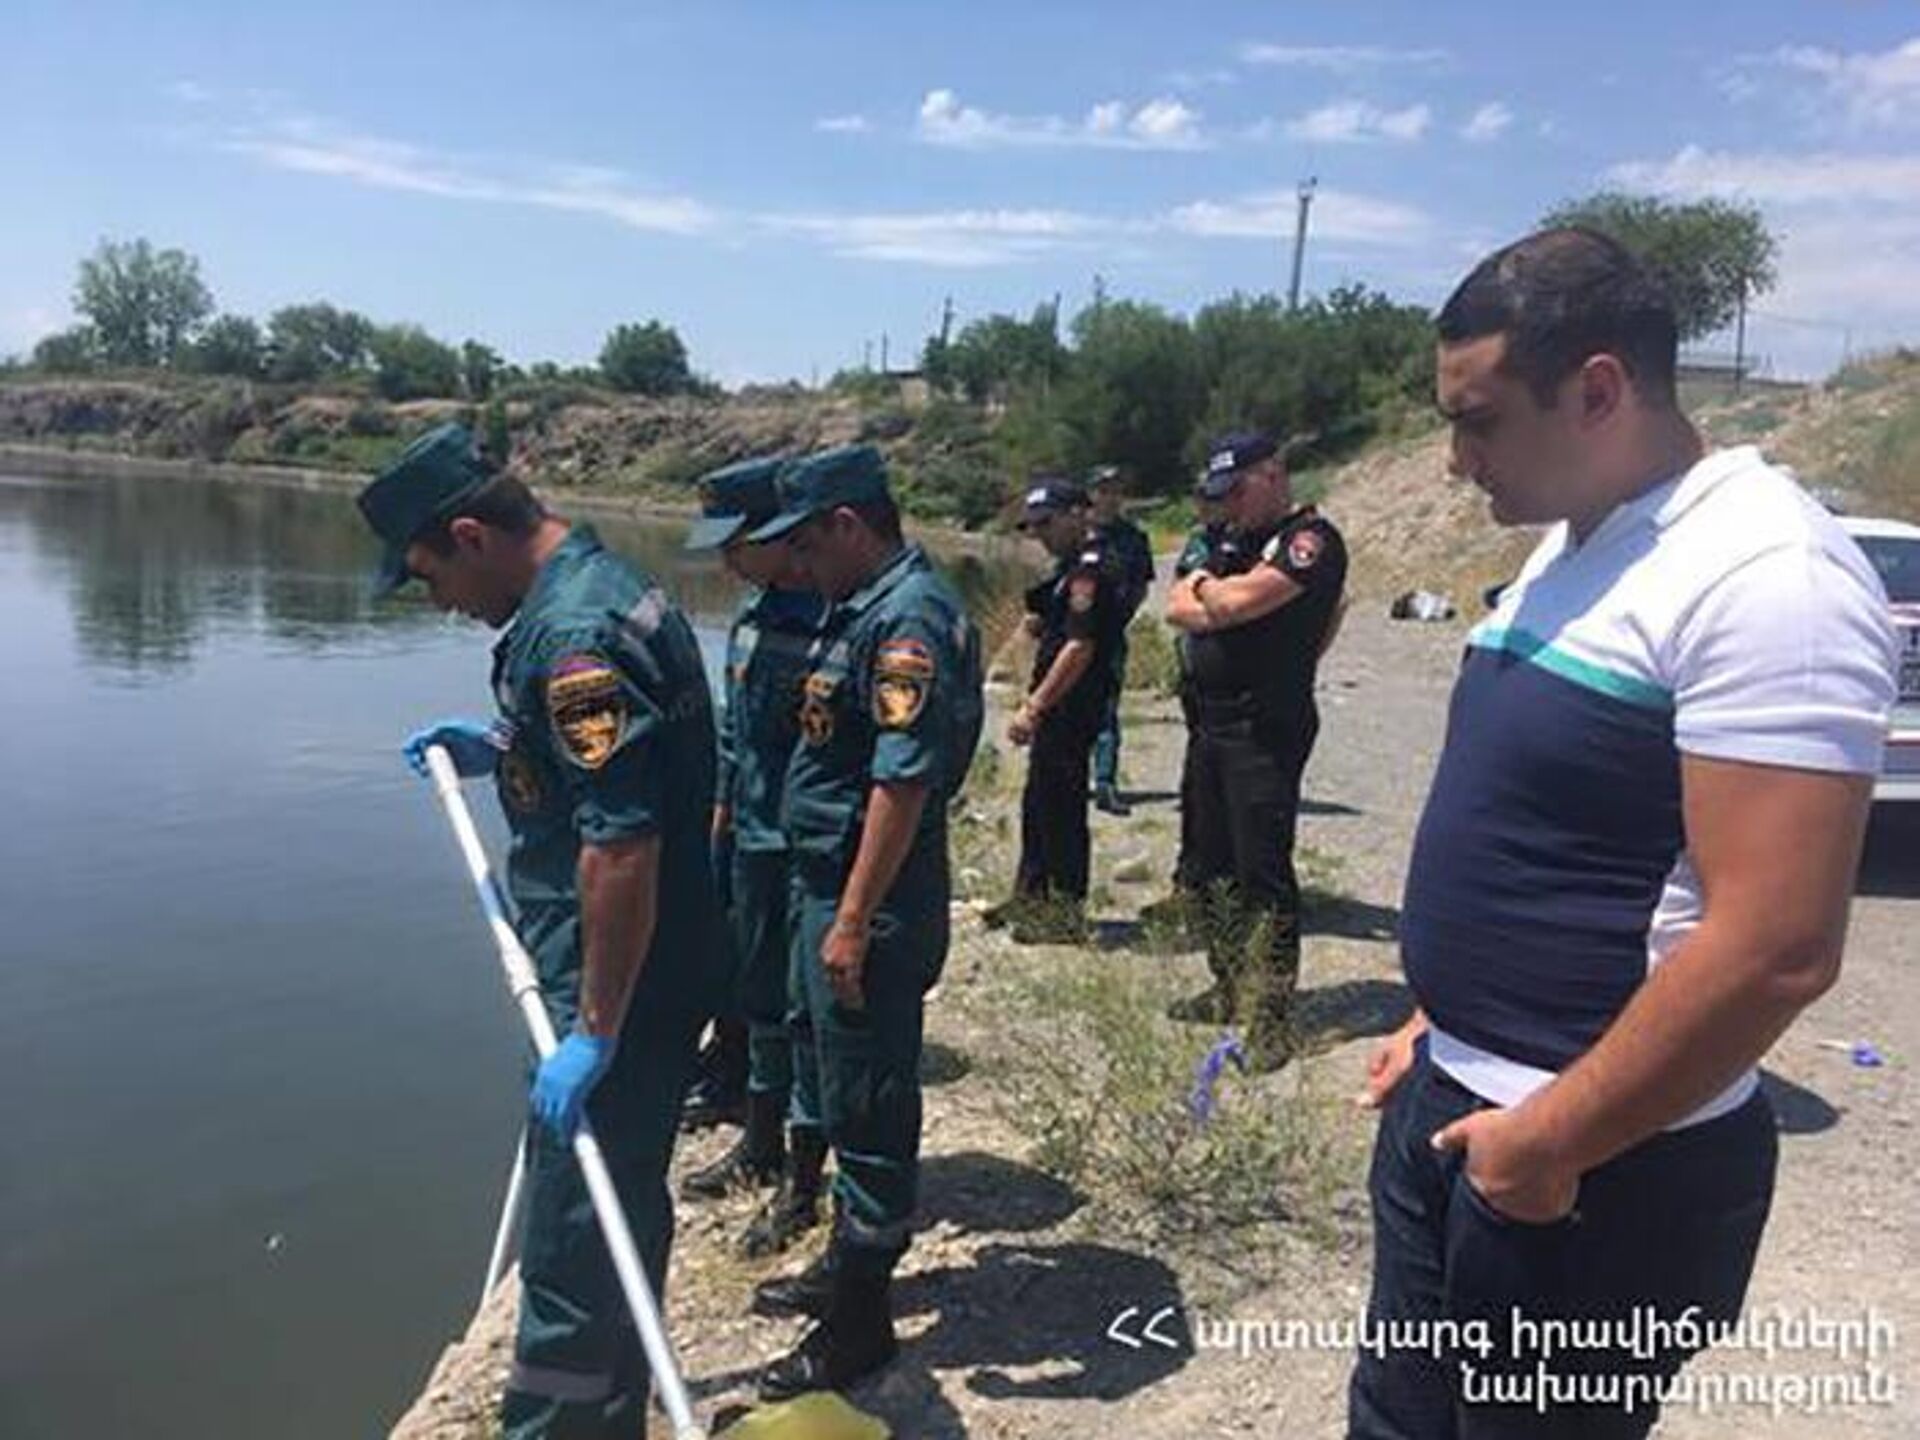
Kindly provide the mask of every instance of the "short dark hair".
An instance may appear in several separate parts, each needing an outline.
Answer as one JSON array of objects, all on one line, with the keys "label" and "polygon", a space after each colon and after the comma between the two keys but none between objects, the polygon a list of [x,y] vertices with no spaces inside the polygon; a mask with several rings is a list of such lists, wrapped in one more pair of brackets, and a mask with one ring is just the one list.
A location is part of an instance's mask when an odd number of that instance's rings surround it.
[{"label": "short dark hair", "polygon": [[1509,342],[1503,368],[1526,383],[1538,403],[1551,406],[1561,383],[1595,353],[1617,356],[1644,400],[1669,407],[1674,403],[1678,332],[1675,310],[1665,289],[1635,255],[1615,239],[1584,226],[1542,230],[1500,249],[1480,262],[1447,299],[1435,321],[1440,339],[1448,344],[1503,334]]},{"label": "short dark hair", "polygon": [[900,515],[896,503],[889,497],[885,497],[848,506],[866,527],[874,532],[880,539],[889,543],[899,543],[903,538]]},{"label": "short dark hair", "polygon": [[524,481],[499,473],[474,491],[453,503],[442,515],[436,516],[415,539],[437,553],[445,555],[453,549],[450,527],[457,518],[471,518],[519,538],[530,536],[549,512]]}]

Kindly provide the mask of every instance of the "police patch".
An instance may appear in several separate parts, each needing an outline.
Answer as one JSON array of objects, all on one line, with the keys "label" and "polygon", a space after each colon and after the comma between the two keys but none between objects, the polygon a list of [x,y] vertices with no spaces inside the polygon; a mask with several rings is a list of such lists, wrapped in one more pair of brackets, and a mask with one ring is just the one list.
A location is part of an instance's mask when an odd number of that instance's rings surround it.
[{"label": "police patch", "polygon": [[604,659],[594,654],[568,654],[552,665],[546,684],[547,709],[554,731],[571,760],[590,770],[605,764],[618,745],[629,714],[618,672]]},{"label": "police patch", "polygon": [[923,711],[936,674],[936,666],[932,652],[924,642],[910,638],[897,638],[882,642],[877,651],[873,675],[873,717],[881,729],[903,729],[911,725]]},{"label": "police patch", "polygon": [[803,696],[798,718],[802,737],[809,746],[816,747],[826,744],[833,736],[835,725],[832,702],[837,686],[837,680],[831,676],[816,672],[806,676],[803,686]]},{"label": "police patch", "polygon": [[1287,556],[1291,567],[1301,570],[1311,568],[1318,560],[1324,547],[1324,539],[1316,529],[1300,529],[1287,540]]}]

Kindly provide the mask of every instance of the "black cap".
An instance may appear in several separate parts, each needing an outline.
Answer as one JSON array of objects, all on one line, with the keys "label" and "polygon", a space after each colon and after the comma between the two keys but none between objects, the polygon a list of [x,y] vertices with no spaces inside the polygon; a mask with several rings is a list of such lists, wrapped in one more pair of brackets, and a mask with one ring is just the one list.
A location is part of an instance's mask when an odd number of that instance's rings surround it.
[{"label": "black cap", "polygon": [[1252,465],[1272,457],[1279,452],[1279,445],[1272,436],[1258,432],[1241,432],[1220,437],[1211,445],[1204,473],[1197,487],[1198,493],[1209,499],[1223,499],[1237,482],[1240,472]]},{"label": "black cap", "polygon": [[1019,525],[1024,528],[1050,516],[1087,505],[1089,500],[1086,490],[1072,480],[1055,474],[1034,477],[1023,497],[1023,512]]}]

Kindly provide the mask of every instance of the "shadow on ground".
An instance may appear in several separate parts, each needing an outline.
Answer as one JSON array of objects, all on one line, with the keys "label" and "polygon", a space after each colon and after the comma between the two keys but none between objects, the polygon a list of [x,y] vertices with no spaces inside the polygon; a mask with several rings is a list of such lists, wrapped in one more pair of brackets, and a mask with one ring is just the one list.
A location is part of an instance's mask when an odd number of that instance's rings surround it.
[{"label": "shadow on ground", "polygon": [[918,1222],[923,1227],[946,1221],[969,1233],[1033,1232],[1060,1223],[1079,1209],[1084,1199],[1074,1188],[1034,1167],[980,1150],[929,1156],[922,1160]]},{"label": "shadow on ground", "polygon": [[1782,1135],[1818,1134],[1839,1124],[1841,1113],[1820,1095],[1769,1070],[1760,1071],[1760,1084],[1775,1112],[1777,1128]]},{"label": "shadow on ground", "polygon": [[[903,1318],[933,1312],[934,1325],[910,1345],[902,1363],[929,1370],[965,1370],[967,1388],[984,1398],[1117,1401],[1178,1371],[1195,1353],[1183,1326],[1166,1326],[1170,1346],[1139,1340],[1138,1331],[1157,1311],[1182,1304],[1177,1276],[1166,1264],[1147,1256],[1105,1244],[1069,1242],[1056,1244],[988,1244],[970,1265],[920,1273],[905,1278],[896,1289],[896,1312]],[[1138,1346],[1110,1337],[1108,1328],[1131,1306],[1137,1311],[1123,1330]]]}]

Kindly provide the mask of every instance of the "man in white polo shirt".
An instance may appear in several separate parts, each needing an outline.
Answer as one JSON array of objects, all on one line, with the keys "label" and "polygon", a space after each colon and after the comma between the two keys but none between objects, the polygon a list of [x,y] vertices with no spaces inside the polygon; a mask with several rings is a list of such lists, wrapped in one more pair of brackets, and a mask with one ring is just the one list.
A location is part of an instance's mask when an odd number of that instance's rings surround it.
[{"label": "man in white polo shirt", "polygon": [[[1708,454],[1675,400],[1676,329],[1670,303],[1628,251],[1594,232],[1566,228],[1533,235],[1487,258],[1462,283],[1438,315],[1438,402],[1452,429],[1451,470],[1485,490],[1498,523],[1553,528],[1469,642],[1451,702],[1448,733],[1410,859],[1401,930],[1403,961],[1419,1010],[1370,1060],[1366,1098],[1382,1110],[1370,1178],[1375,1221],[1374,1321],[1484,1321],[1491,1346],[1361,1352],[1350,1390],[1351,1437],[1644,1436],[1657,1416],[1649,1392],[1699,1345],[1686,1329],[1648,1332],[1649,1319],[1733,1320],[1741,1308],[1774,1186],[1776,1128],[1754,1068],[1796,1015],[1836,980],[1871,788],[1895,691],[1893,634],[1875,572],[1819,506],[1750,447]],[[1601,1321],[1606,1345],[1546,1356],[1527,1320]]]}]

